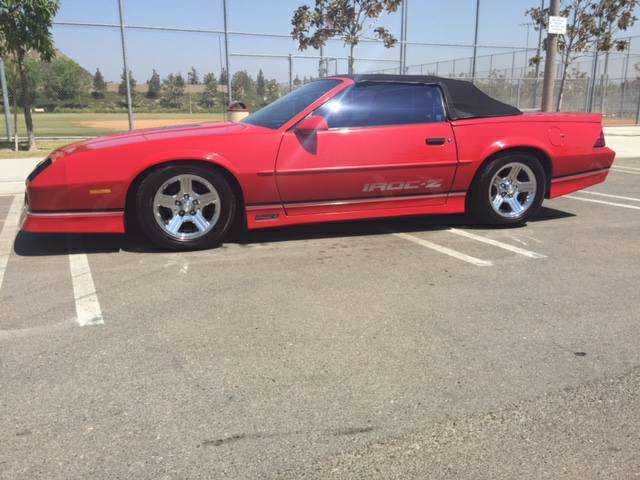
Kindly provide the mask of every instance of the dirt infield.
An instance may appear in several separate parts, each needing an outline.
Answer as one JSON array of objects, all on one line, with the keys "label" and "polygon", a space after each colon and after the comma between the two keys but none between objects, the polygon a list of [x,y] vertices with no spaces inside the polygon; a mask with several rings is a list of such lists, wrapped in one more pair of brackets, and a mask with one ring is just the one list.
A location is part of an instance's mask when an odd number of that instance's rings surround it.
[{"label": "dirt infield", "polygon": [[[214,122],[219,120],[204,117],[200,118],[194,117],[195,118],[181,119],[172,118],[164,119],[139,119],[135,120],[135,126],[137,129],[156,128],[174,125],[184,125],[208,122]],[[106,129],[115,131],[128,130],[128,121],[125,117],[124,119],[94,120],[85,120],[73,122],[73,124],[82,127],[100,129]]]}]

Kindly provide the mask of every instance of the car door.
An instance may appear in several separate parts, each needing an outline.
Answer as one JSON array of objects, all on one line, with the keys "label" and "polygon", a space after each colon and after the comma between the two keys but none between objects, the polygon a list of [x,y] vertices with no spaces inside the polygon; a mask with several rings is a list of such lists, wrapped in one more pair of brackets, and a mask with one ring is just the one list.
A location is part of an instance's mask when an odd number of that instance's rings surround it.
[{"label": "car door", "polygon": [[309,134],[302,134],[294,128],[284,134],[276,164],[276,178],[279,191],[288,215],[319,213],[333,209],[352,210],[391,208],[410,197],[428,204],[444,203],[453,181],[457,164],[457,155],[452,129],[446,118],[441,92],[438,86],[414,83],[362,82],[352,86],[314,112],[326,119],[329,128]]}]

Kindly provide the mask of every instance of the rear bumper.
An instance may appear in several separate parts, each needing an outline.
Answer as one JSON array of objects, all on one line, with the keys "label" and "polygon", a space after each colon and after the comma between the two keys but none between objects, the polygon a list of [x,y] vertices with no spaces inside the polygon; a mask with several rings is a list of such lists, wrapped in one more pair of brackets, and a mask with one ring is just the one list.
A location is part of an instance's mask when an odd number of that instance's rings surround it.
[{"label": "rear bumper", "polygon": [[604,168],[561,177],[557,177],[551,180],[550,198],[555,198],[559,196],[571,193],[594,185],[605,181],[609,172],[609,168]]},{"label": "rear bumper", "polygon": [[124,216],[124,211],[97,211],[75,212],[32,212],[26,206],[24,207],[20,223],[22,231],[36,233],[125,233]]}]

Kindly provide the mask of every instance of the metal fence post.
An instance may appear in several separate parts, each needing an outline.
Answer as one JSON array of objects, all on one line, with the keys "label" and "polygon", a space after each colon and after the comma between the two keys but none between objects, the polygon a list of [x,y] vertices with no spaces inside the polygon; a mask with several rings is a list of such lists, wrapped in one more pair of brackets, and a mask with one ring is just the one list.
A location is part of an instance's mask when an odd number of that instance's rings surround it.
[{"label": "metal fence post", "polygon": [[7,84],[5,72],[4,63],[2,58],[0,58],[0,79],[2,91],[3,98],[3,102],[5,118],[6,126],[7,142],[11,142],[12,136],[11,119],[11,115],[9,97]]},{"label": "metal fence post", "polygon": [[224,29],[225,51],[225,60],[227,75],[227,94],[228,104],[230,105],[232,101],[231,76],[230,68],[229,63],[229,50],[228,27],[227,2],[227,0],[223,0],[223,13]]},{"label": "metal fence post", "polygon": [[609,78],[608,76],[609,54],[608,50],[605,55],[605,60],[604,64],[603,73],[601,77],[601,91],[600,106],[600,110],[603,115],[605,114],[606,101],[608,85]]},{"label": "metal fence post", "polygon": [[289,81],[289,91],[291,92],[293,89],[293,63],[292,54],[288,54],[288,61]]},{"label": "metal fence post", "polygon": [[638,99],[636,107],[635,122],[635,123],[637,126],[640,122],[640,90],[639,92]]},{"label": "metal fence post", "polygon": [[134,124],[132,98],[130,76],[130,72],[128,62],[127,48],[126,31],[124,17],[124,0],[118,0],[120,25],[122,49],[124,71],[125,77],[125,83],[127,100],[128,118],[129,130],[134,130]]},{"label": "metal fence post", "polygon": [[510,100],[511,100],[513,96],[514,78],[515,74],[515,62],[516,52],[515,49],[512,53],[511,77],[510,86],[510,96],[509,94]]},{"label": "metal fence post", "polygon": [[475,81],[476,74],[477,52],[479,22],[480,0],[476,0],[475,24],[473,49],[472,71],[471,74],[472,78],[472,82]]},{"label": "metal fence post", "polygon": [[623,77],[622,81],[620,98],[619,113],[619,118],[622,118],[624,114],[624,100],[626,92],[626,83],[628,74],[628,70],[630,58],[631,39],[629,39],[627,45],[627,51],[624,63],[623,72]]}]

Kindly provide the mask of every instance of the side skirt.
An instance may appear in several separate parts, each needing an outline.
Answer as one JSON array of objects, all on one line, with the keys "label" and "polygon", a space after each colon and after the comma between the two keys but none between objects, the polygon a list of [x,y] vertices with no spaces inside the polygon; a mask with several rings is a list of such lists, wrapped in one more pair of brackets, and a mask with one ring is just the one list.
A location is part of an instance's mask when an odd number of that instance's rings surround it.
[{"label": "side skirt", "polygon": [[450,194],[408,197],[388,197],[383,199],[351,200],[342,200],[326,202],[309,202],[293,204],[251,205],[246,206],[247,225],[250,230],[290,225],[379,218],[436,214],[457,214],[464,213],[466,192],[456,192]]}]

